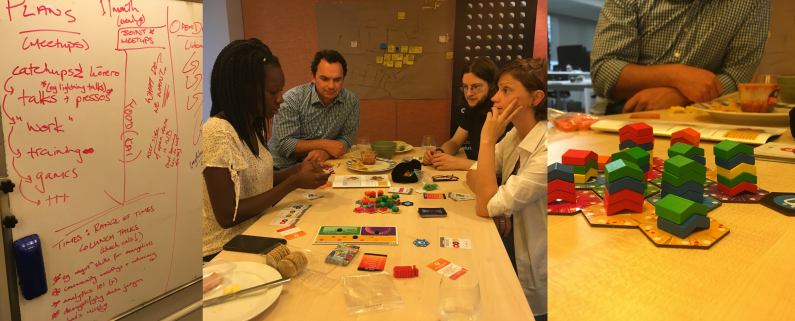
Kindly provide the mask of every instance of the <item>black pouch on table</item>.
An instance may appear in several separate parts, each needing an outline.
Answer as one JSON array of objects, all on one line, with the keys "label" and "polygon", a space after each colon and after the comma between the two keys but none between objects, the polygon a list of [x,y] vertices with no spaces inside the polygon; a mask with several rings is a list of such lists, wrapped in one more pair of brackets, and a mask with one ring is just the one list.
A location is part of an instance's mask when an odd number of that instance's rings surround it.
[{"label": "black pouch on table", "polygon": [[421,163],[417,160],[411,160],[410,162],[397,164],[393,170],[391,176],[393,182],[398,183],[416,183],[419,181],[417,175],[413,172],[416,170],[421,170]]}]

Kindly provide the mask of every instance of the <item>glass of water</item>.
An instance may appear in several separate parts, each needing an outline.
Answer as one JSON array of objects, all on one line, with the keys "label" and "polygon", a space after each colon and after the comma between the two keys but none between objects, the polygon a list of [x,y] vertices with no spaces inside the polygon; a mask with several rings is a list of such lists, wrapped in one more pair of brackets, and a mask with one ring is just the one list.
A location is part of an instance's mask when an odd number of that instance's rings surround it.
[{"label": "glass of water", "polygon": [[455,280],[443,276],[440,285],[438,296],[438,319],[444,321],[457,321],[461,320],[474,321],[479,320],[481,305],[480,289],[478,280],[474,273],[470,271]]},{"label": "glass of water", "polygon": [[362,137],[358,139],[358,147],[359,151],[370,151],[371,149],[369,138],[365,137]]},{"label": "glass of water", "polygon": [[423,137],[422,146],[424,150],[426,150],[430,149],[431,150],[435,150],[436,146],[435,136],[431,135],[426,135]]}]

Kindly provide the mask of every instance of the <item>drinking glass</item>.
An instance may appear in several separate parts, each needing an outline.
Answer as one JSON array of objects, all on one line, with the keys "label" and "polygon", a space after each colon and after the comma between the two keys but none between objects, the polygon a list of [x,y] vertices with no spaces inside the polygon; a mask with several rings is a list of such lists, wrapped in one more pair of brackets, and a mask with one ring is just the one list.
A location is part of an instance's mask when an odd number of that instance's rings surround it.
[{"label": "drinking glass", "polygon": [[461,276],[457,279],[453,280],[448,277],[443,276],[440,285],[438,296],[438,319],[444,321],[457,321],[461,320],[474,321],[479,320],[481,305],[481,300],[478,278],[470,271]]},{"label": "drinking glass", "polygon": [[358,139],[358,149],[361,151],[368,151],[372,150],[370,144],[369,138],[365,137],[362,137]]},{"label": "drinking glass", "polygon": [[436,146],[435,136],[431,135],[426,135],[423,137],[422,146],[424,150],[426,150],[430,149],[431,150],[435,150]]}]

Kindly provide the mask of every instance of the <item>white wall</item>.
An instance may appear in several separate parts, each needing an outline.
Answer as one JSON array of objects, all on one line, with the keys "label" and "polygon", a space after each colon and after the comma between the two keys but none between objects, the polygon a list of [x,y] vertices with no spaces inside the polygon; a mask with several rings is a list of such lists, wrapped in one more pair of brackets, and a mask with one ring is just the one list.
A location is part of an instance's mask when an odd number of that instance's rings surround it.
[{"label": "white wall", "polygon": [[584,45],[588,51],[592,50],[597,21],[583,19],[557,14],[550,13],[550,22],[551,42],[550,46],[551,50],[550,61],[557,61],[557,46],[568,45]]},{"label": "white wall", "polygon": [[204,95],[203,106],[203,120],[206,121],[209,117],[211,108],[210,83],[212,69],[215,59],[222,49],[233,40],[244,39],[242,15],[242,8],[240,0],[205,0],[203,3],[205,8],[204,15],[204,24],[203,53],[204,60],[203,75],[203,91]]}]

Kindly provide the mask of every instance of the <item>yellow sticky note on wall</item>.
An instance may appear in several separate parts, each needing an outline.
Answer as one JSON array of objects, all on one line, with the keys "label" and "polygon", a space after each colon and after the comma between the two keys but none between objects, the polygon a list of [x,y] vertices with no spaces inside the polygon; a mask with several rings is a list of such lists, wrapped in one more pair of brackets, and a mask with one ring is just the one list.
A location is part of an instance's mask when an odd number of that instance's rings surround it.
[{"label": "yellow sticky note on wall", "polygon": [[415,55],[406,55],[406,59],[409,61],[414,61],[415,57]]},{"label": "yellow sticky note on wall", "polygon": [[393,53],[391,52],[395,52],[395,46],[393,45],[388,45],[388,52]]},{"label": "yellow sticky note on wall", "polygon": [[414,61],[406,61],[406,65],[408,66],[412,66],[414,63]]},{"label": "yellow sticky note on wall", "polygon": [[422,53],[422,47],[416,47],[416,53]]},{"label": "yellow sticky note on wall", "polygon": [[405,19],[405,12],[398,12],[398,19]]},{"label": "yellow sticky note on wall", "polygon": [[410,47],[409,49],[409,53],[416,53],[417,47]]},{"label": "yellow sticky note on wall", "polygon": [[395,68],[402,68],[402,61],[396,61],[394,62]]},{"label": "yellow sticky note on wall", "polygon": [[376,59],[376,63],[383,63],[383,58],[382,56],[378,56]]},{"label": "yellow sticky note on wall", "polygon": [[398,54],[393,54],[393,59],[394,61],[403,60],[403,56],[405,56],[401,53],[396,53]]},{"label": "yellow sticky note on wall", "polygon": [[384,54],[383,59],[384,62],[393,60],[391,58],[392,55],[390,54]]},{"label": "yellow sticky note on wall", "polygon": [[408,46],[401,46],[400,48],[400,52],[403,53],[407,53],[408,51]]},{"label": "yellow sticky note on wall", "polygon": [[385,63],[386,67],[394,67],[394,62],[392,61],[386,61]]},{"label": "yellow sticky note on wall", "polygon": [[453,57],[453,52],[446,52],[446,59],[452,59]]}]

